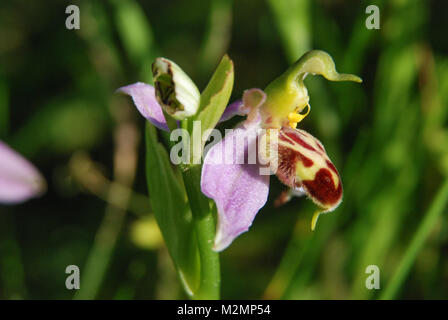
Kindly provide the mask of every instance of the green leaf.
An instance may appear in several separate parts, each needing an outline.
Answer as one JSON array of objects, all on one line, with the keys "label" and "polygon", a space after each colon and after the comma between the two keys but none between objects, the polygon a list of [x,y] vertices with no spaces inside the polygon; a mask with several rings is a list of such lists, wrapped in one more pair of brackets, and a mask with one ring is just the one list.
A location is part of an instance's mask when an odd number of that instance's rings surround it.
[{"label": "green leaf", "polygon": [[151,124],[147,123],[146,130],[146,173],[151,205],[162,234],[186,292],[192,297],[198,289],[200,282],[200,270],[198,246],[191,211],[187,202],[186,192],[180,179],[180,174],[176,175],[174,170],[178,169],[171,166],[167,152],[163,146],[158,142],[156,129]]},{"label": "green leaf", "polygon": [[222,59],[216,70],[204,91],[202,92],[199,110],[194,120],[197,121],[201,121],[201,137],[203,137],[205,142],[207,137],[203,136],[203,134],[206,130],[214,128],[217,124],[227,105],[232,91],[234,79],[234,71],[233,62],[226,54]]},{"label": "green leaf", "polygon": [[301,55],[310,49],[311,37],[311,16],[310,12],[311,2],[308,0],[267,0],[268,3],[274,15],[275,21],[281,37],[285,52],[289,60],[292,62],[296,61]]},{"label": "green leaf", "polygon": [[386,300],[394,299],[411,271],[413,265],[419,253],[422,249],[431,232],[439,221],[440,222],[448,201],[448,179],[446,179],[440,188],[435,198],[427,212],[417,231],[414,235],[394,275],[391,279],[386,289],[379,298]]}]

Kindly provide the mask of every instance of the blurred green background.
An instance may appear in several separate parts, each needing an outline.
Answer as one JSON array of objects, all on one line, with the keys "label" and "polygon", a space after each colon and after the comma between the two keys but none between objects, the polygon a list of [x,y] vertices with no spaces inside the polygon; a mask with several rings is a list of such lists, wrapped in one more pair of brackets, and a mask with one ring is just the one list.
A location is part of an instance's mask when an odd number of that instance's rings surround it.
[{"label": "blurred green background", "polygon": [[[448,73],[447,2],[411,0],[369,1],[345,0],[159,1],[113,0],[65,1],[56,0],[38,1],[12,0],[0,2],[0,138],[31,160],[45,175],[49,187],[44,197],[16,206],[0,206],[0,299],[69,299],[73,298],[130,299],[168,299],[185,298],[166,250],[161,240],[148,203],[144,167],[143,121],[128,99],[113,93],[118,87],[138,81],[151,81],[150,66],[155,57],[164,56],[177,62],[202,90],[222,56],[226,51],[235,63],[235,85],[231,99],[239,99],[244,89],[255,87],[263,88],[308,49],[322,49],[331,54],[339,71],[362,76],[364,84],[330,83],[319,77],[308,77],[306,81],[311,97],[312,113],[300,125],[322,141],[341,175],[344,186],[344,202],[335,212],[321,217],[315,232],[309,230],[314,205],[304,198],[296,198],[279,208],[273,203],[284,187],[274,178],[268,204],[259,213],[250,231],[237,239],[222,255],[222,297],[228,299],[350,299],[403,298],[448,299],[448,228],[446,203],[448,199]],[[81,290],[76,292],[65,289],[65,268],[73,263],[81,269]],[[70,4],[78,4],[81,14],[81,29],[67,31],[65,7]],[[368,290],[365,286],[367,265],[377,265],[381,272],[381,290]],[[380,9],[380,30],[367,30],[365,7],[375,3]]]}]

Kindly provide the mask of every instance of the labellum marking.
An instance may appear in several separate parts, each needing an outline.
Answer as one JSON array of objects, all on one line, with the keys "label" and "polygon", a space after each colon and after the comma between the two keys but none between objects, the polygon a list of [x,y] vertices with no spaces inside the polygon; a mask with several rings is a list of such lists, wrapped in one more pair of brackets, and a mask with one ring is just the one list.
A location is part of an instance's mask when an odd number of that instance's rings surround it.
[{"label": "labellum marking", "polygon": [[278,142],[278,165],[277,176],[282,182],[292,188],[302,187],[306,189],[307,193],[312,200],[323,209],[319,212],[324,212],[334,209],[340,202],[342,198],[342,186],[338,172],[324,151],[322,144],[315,138],[303,130],[293,129],[285,127],[280,130]]},{"label": "labellum marking", "polygon": [[340,182],[336,188],[332,176],[329,170],[325,168],[322,168],[317,172],[314,180],[306,180],[302,181],[303,185],[312,196],[322,207],[330,209],[332,207],[338,204],[341,198],[342,192],[342,186]]}]

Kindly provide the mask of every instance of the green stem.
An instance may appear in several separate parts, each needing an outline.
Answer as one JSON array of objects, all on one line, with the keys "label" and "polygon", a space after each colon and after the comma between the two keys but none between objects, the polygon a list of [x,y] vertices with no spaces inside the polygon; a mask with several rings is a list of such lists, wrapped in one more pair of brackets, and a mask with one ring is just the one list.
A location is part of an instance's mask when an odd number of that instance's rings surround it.
[{"label": "green stem", "polygon": [[413,264],[419,252],[422,248],[424,244],[435,224],[436,224],[446,205],[448,200],[448,179],[446,179],[439,191],[433,203],[425,215],[424,219],[414,236],[403,258],[389,284],[384,292],[380,297],[380,299],[390,300],[395,297],[410,271]]},{"label": "green stem", "polygon": [[183,177],[190,205],[193,215],[193,221],[199,248],[200,256],[200,284],[199,289],[193,298],[198,299],[219,299],[220,295],[220,269],[219,254],[213,250],[213,242],[215,234],[215,220],[209,205],[209,201],[202,193],[200,187],[201,165],[187,167],[183,172]]}]

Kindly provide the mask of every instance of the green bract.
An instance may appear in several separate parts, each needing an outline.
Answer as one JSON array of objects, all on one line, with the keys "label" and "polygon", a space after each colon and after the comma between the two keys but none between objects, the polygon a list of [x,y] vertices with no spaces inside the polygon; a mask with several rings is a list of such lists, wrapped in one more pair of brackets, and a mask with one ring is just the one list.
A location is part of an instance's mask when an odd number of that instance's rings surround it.
[{"label": "green bract", "polygon": [[233,62],[226,54],[222,59],[211,79],[201,95],[201,101],[199,111],[194,120],[201,121],[201,136],[207,129],[212,129],[216,126],[228,103],[233,88],[234,78],[234,69]]}]

